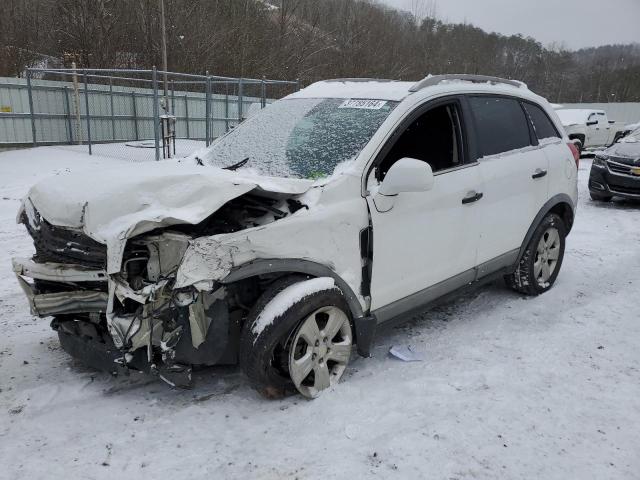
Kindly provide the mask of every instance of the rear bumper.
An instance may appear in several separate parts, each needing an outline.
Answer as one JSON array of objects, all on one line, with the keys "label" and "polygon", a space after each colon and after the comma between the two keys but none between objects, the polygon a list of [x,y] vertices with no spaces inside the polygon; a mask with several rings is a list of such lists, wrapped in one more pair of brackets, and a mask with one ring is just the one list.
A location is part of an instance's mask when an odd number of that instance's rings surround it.
[{"label": "rear bumper", "polygon": [[107,311],[108,297],[108,292],[99,290],[80,290],[62,291],[51,293],[43,293],[39,291],[35,284],[28,281],[28,279],[49,281],[70,284],[81,282],[106,282],[107,276],[103,270],[90,270],[80,266],[55,263],[37,263],[27,259],[13,258],[13,269],[20,285],[27,297],[32,314],[42,317],[67,314],[82,313],[103,313]]},{"label": "rear bumper", "polygon": [[592,166],[589,179],[589,190],[595,194],[616,196],[629,199],[640,200],[640,177],[622,174],[617,174],[612,172],[606,167]]}]

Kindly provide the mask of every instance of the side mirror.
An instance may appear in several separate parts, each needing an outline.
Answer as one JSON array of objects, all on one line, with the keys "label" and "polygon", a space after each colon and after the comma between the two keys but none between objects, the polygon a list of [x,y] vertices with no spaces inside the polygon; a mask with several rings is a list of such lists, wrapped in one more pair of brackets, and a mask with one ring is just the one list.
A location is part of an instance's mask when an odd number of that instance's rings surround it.
[{"label": "side mirror", "polygon": [[393,164],[387,173],[378,191],[379,194],[385,196],[393,196],[405,192],[421,192],[429,190],[433,187],[434,179],[432,169],[428,163],[416,159],[408,158],[402,158]]},{"label": "side mirror", "polygon": [[589,121],[585,123],[587,124],[585,125],[590,126],[596,125],[599,123],[596,121]]}]

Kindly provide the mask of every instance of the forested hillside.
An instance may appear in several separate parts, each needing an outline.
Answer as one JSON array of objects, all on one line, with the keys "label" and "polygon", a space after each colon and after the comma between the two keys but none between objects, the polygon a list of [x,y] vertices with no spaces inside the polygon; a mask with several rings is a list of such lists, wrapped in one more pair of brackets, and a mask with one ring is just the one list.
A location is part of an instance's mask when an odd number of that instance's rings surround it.
[{"label": "forested hillside", "polygon": [[[640,101],[640,45],[616,45],[576,51],[545,47],[532,38],[488,33],[469,24],[448,24],[428,15],[421,18],[364,0],[165,0],[167,13],[168,62],[170,70],[197,73],[207,70],[218,75],[291,79],[300,78],[303,84],[329,77],[381,77],[399,79],[419,79],[430,73],[472,73],[503,76],[524,81],[534,90],[554,101]],[[81,67],[123,67],[146,68],[161,64],[158,0],[3,0],[3,13],[0,17],[0,75],[20,75],[27,66],[39,63],[44,56],[49,56],[68,66],[73,59]],[[572,25],[568,18],[567,28],[581,28]]]}]

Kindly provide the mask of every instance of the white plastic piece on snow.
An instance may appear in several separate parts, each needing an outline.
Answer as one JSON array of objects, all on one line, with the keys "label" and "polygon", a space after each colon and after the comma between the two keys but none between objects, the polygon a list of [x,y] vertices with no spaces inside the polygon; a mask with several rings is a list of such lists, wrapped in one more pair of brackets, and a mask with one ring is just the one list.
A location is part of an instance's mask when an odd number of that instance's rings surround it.
[{"label": "white plastic piece on snow", "polygon": [[394,345],[389,350],[389,354],[403,361],[408,362],[419,362],[424,360],[424,356],[420,353],[415,351],[412,346],[400,345],[402,346]]}]

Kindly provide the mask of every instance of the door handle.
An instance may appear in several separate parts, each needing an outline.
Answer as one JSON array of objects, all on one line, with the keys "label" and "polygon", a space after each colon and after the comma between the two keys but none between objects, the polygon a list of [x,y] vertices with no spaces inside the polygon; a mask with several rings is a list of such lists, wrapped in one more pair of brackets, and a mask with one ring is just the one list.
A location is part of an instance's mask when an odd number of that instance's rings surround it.
[{"label": "door handle", "polygon": [[467,204],[475,202],[483,198],[483,193],[479,192],[471,191],[462,200],[462,204]]},{"label": "door handle", "polygon": [[532,176],[532,179],[536,179],[541,178],[547,175],[547,170],[537,169],[536,170]]}]

